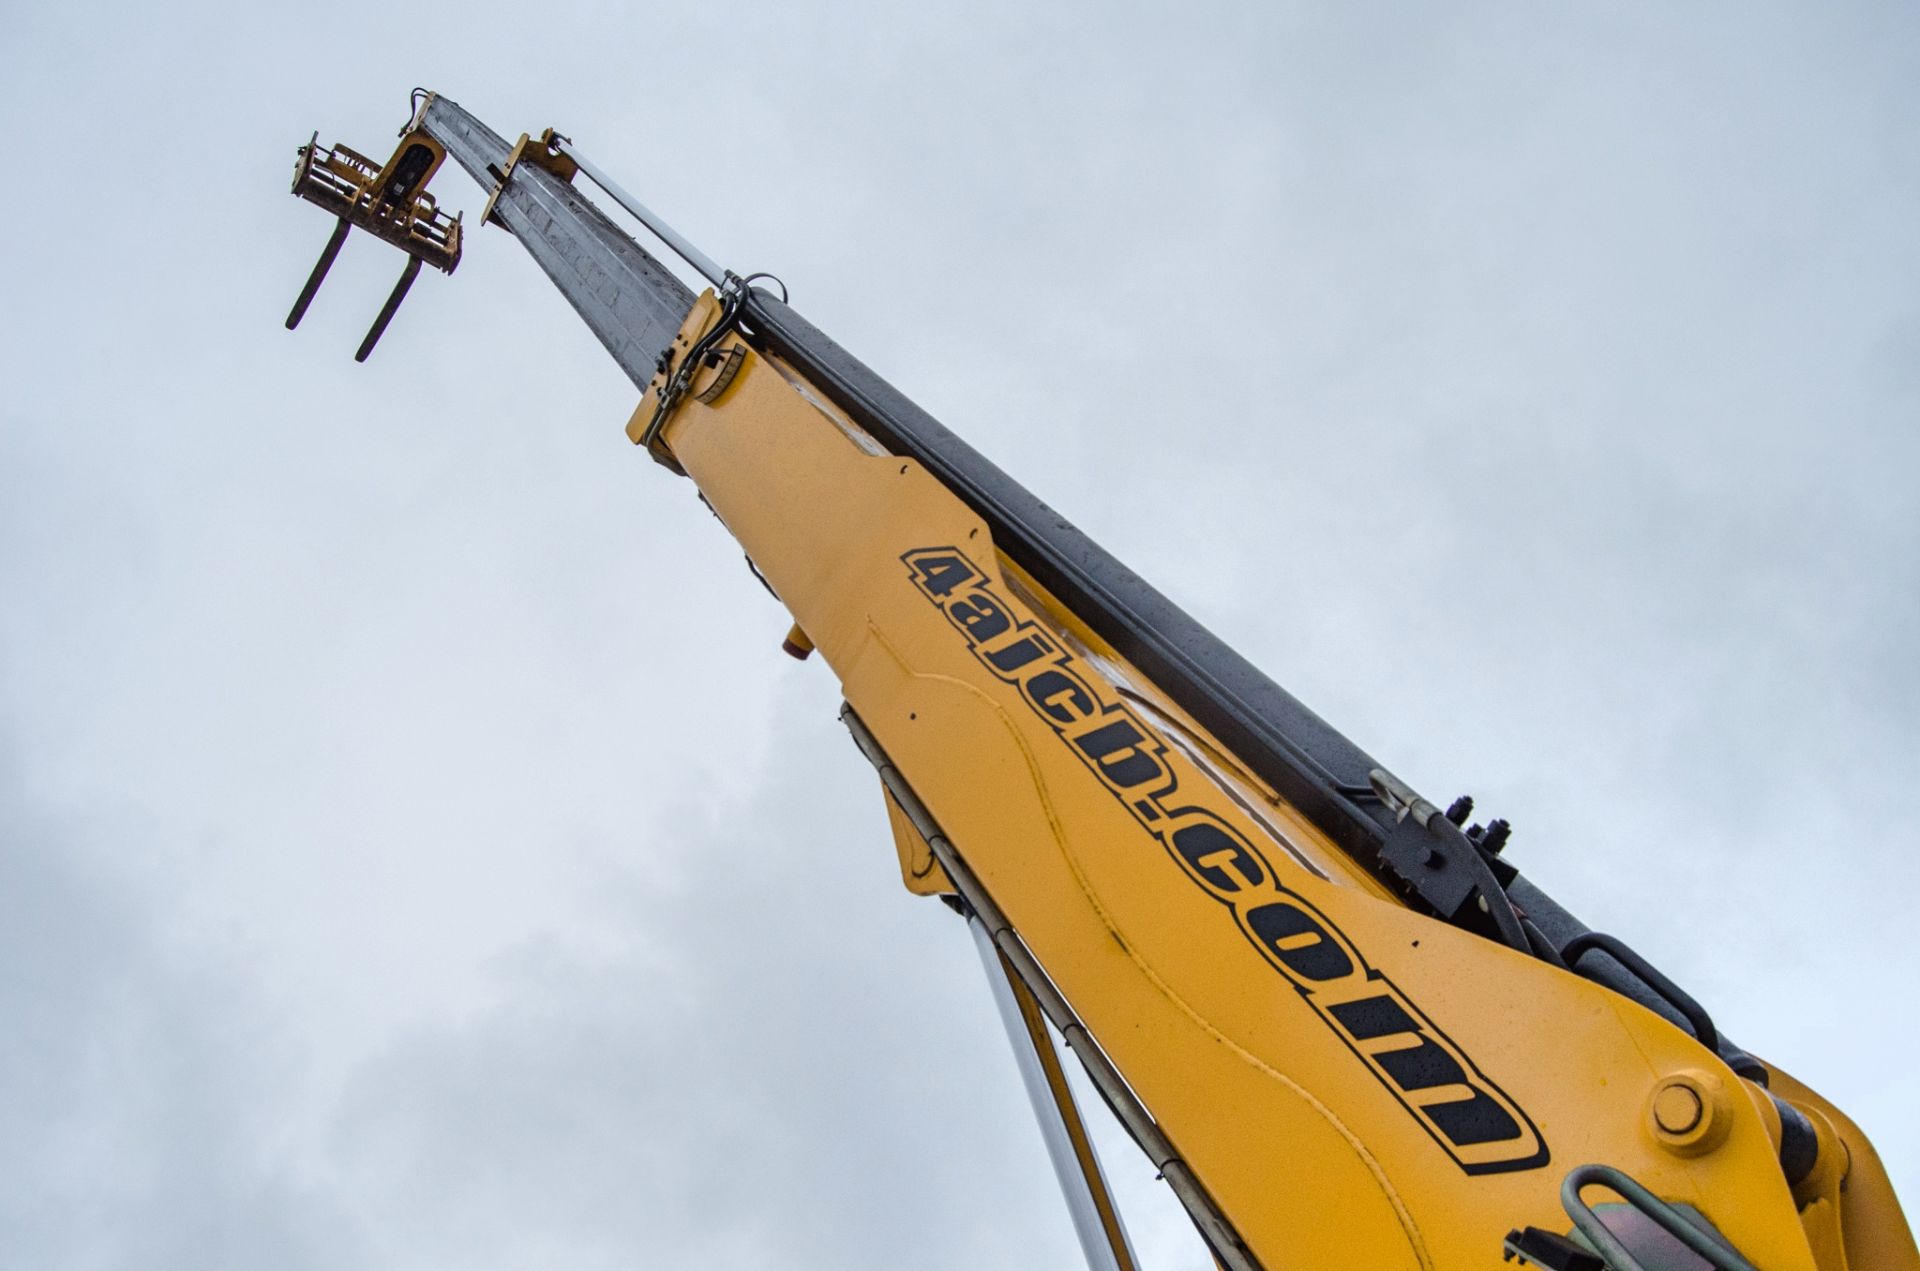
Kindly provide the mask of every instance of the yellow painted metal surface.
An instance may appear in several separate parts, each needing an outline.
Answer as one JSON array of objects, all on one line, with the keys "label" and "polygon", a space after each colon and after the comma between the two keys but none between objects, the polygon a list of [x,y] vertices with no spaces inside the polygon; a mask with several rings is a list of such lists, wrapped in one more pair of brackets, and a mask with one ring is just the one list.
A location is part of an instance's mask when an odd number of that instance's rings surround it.
[{"label": "yellow painted metal surface", "polygon": [[903,885],[915,895],[950,895],[955,893],[955,887],[924,838],[893,799],[883,793],[900,866]]},{"label": "yellow painted metal surface", "polygon": [[[1592,1161],[1620,1167],[1663,1198],[1693,1205],[1766,1271],[1914,1271],[1920,1264],[1892,1193],[1859,1132],[1832,1112],[1833,1134],[1853,1148],[1852,1181],[1795,1201],[1776,1157],[1778,1122],[1766,1100],[1681,1029],[1592,982],[1407,910],[998,552],[986,525],[916,462],[885,453],[786,368],[730,335],[724,391],[679,402],[652,443],[657,458],[689,474],[842,682],[845,694],[1264,1267],[1448,1271],[1497,1267],[1502,1236],[1512,1227],[1568,1228],[1556,1192],[1568,1168]],[[943,890],[923,841],[889,801],[905,883],[914,891]],[[675,349],[686,349],[718,314],[710,295],[697,306]],[[656,410],[651,389],[629,428],[636,441]],[[1688,1098],[1712,1124],[1696,1135]]]}]

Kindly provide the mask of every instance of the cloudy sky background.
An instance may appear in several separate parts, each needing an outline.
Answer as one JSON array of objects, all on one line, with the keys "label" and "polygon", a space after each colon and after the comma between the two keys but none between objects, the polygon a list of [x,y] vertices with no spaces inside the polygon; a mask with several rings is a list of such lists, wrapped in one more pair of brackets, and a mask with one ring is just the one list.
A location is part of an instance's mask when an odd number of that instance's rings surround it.
[{"label": "cloudy sky background", "polygon": [[[624,441],[634,392],[509,236],[475,225],[458,275],[423,277],[369,365],[349,360],[402,258],[356,235],[297,336],[280,324],[329,227],[284,191],[309,132],[384,156],[415,83],[443,90],[508,135],[554,123],[723,263],[780,272],[801,309],[1433,798],[1466,790],[1515,823],[1514,858],[1588,921],[1629,938],[1709,1005],[1727,1033],[1817,1085],[1869,1128],[1909,1200],[1920,1185],[1914,782],[1920,775],[1920,12],[1911,5],[946,5],[104,6],[33,1],[0,7],[0,106],[13,174],[0,213],[0,1071],[0,1268],[1061,1266],[1076,1256],[968,940],[946,911],[900,892],[876,783],[835,720],[831,675],[779,655],[786,623],[692,494]],[[1164,1207],[1134,1221],[1158,1266],[1205,1265]],[[482,195],[450,170],[440,195],[476,215]]]}]

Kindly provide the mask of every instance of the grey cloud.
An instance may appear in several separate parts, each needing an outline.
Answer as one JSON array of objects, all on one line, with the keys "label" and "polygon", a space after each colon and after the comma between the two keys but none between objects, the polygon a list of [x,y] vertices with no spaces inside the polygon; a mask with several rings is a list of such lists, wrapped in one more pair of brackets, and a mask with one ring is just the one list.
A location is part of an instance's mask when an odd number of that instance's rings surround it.
[{"label": "grey cloud", "polygon": [[275,1139],[299,1064],[270,1006],[243,970],[159,931],[148,900],[113,882],[90,858],[80,830],[54,822],[24,798],[12,763],[0,768],[0,1019],[0,1143],[0,1265],[11,1267],[334,1267],[365,1260],[357,1226],[332,1194],[313,1188]]},{"label": "grey cloud", "polygon": [[596,881],[595,928],[622,934],[584,943],[555,932],[498,960],[496,999],[474,1016],[409,1029],[349,1083],[334,1138],[345,1188],[374,1214],[396,1262],[409,1266],[630,1265],[637,1250],[660,1262],[716,1266],[1067,1264],[1076,1256],[1063,1216],[1035,1210],[1021,1191],[1046,1171],[962,924],[943,908],[899,892],[878,790],[817,693],[779,710],[786,751],[845,751],[845,772],[825,780],[810,767],[776,761],[750,798],[723,808],[681,794],[670,799],[660,851],[672,877],[643,886],[624,873]]},{"label": "grey cloud", "polygon": [[[1372,11],[1332,5],[750,6],[719,31],[696,9],[470,8],[426,34],[369,5],[329,12],[196,4],[13,7],[0,14],[0,120],[70,163],[0,206],[0,720],[14,747],[6,804],[6,1007],[10,1121],[0,1244],[42,1266],[204,1264],[211,1247],[310,1265],[599,1264],[673,1252],[732,1265],[1064,1258],[1064,1229],[964,940],[896,892],[872,781],[835,730],[828,677],[775,652],[785,623],[706,512],[619,436],[634,394],[507,236],[475,225],[458,275],[423,278],[369,365],[347,360],[399,259],[356,238],[296,337],[279,324],[327,229],[283,191],[292,148],[311,131],[379,151],[417,81],[443,89],[510,134],[555,123],[720,260],[782,273],[804,311],[1430,795],[1469,789],[1516,824],[1515,858],[1576,910],[1632,939],[1711,1004],[1729,1032],[1821,1087],[1871,1129],[1901,1186],[1920,1176],[1908,1022],[1882,1004],[1920,965],[1900,934],[1919,877],[1904,796],[1919,765],[1914,277],[1920,276],[1920,28],[1909,5]],[[481,196],[452,179],[442,196],[476,214]],[[716,890],[715,858],[749,875]]]}]

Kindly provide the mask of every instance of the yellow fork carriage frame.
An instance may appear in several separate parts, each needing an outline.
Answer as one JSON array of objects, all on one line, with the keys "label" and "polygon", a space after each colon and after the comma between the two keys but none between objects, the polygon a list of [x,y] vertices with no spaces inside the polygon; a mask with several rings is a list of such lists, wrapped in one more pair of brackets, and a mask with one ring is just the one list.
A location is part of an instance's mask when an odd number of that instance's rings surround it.
[{"label": "yellow fork carriage frame", "polygon": [[[1135,1262],[1060,1067],[1056,1033],[1183,1203],[1221,1264],[1236,1270],[1474,1271],[1509,1261],[1561,1271],[1920,1271],[1920,1256],[1884,1170],[1862,1131],[1813,1091],[1720,1035],[1707,1011],[1618,938],[1589,930],[1507,860],[1505,822],[1473,823],[1471,800],[1431,804],[764,289],[712,263],[552,131],[511,146],[452,101],[426,94],[406,135],[453,158],[490,192],[486,217],[519,239],[642,393],[628,437],[696,486],[794,620],[783,647],[802,659],[817,650],[843,686],[847,728],[880,777],[904,885],[962,912],[984,961],[1091,1266],[1130,1271]],[[366,217],[407,156],[368,176],[359,157],[306,157],[338,215]],[[574,186],[582,173],[714,284],[698,297]]]},{"label": "yellow fork carriage frame", "polygon": [[375,165],[370,159],[342,145],[321,146],[316,133],[298,152],[292,192],[337,217],[336,227],[285,321],[288,331],[297,328],[352,228],[359,228],[403,250],[409,258],[402,275],[355,354],[355,361],[364,363],[410,289],[424,262],[450,275],[460,262],[462,229],[460,216],[448,217],[424,189],[447,156],[444,147],[424,131],[409,126],[385,165]]}]

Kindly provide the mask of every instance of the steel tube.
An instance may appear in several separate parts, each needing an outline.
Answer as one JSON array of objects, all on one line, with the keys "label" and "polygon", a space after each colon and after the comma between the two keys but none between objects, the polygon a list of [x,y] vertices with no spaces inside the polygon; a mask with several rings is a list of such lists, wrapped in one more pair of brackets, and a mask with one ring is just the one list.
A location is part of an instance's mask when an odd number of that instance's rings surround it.
[{"label": "steel tube", "polygon": [[[1115,1233],[1110,1237],[1094,1187],[1106,1188],[1096,1159],[1090,1157],[1084,1169],[1066,1118],[1078,1112],[1059,1104],[1037,1047],[1053,1045],[1043,1032],[1036,1037],[1028,1027],[1016,994],[1018,989],[998,947],[977,916],[969,915],[967,924],[985,970],[993,996],[1074,1227],[1090,1271],[1130,1271],[1136,1265],[1115,1213]],[[1116,1251],[1115,1239],[1123,1246]]]},{"label": "steel tube", "polygon": [[611,197],[717,288],[725,284],[728,273],[676,231],[661,218],[626,191],[575,149],[571,143],[561,139],[557,147]]}]

